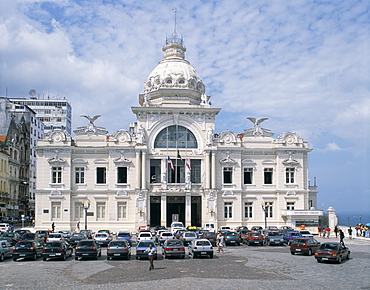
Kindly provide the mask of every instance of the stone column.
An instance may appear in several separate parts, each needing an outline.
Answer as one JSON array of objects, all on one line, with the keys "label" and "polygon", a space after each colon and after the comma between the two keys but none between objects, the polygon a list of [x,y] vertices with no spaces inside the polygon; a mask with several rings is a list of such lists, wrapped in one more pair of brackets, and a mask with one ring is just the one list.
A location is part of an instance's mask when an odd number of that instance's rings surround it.
[{"label": "stone column", "polygon": [[211,189],[216,189],[216,156],[215,152],[212,152],[212,163],[211,161],[212,167],[211,173],[212,179],[211,183],[212,185]]},{"label": "stone column", "polygon": [[185,198],[185,227],[190,226],[191,226],[191,193],[189,192],[187,192]]},{"label": "stone column", "polygon": [[205,187],[206,189],[210,189],[210,151],[207,150],[206,152],[205,161]]},{"label": "stone column", "polygon": [[160,225],[163,226],[167,227],[167,198],[166,193],[162,193],[161,198],[161,216]]},{"label": "stone column", "polygon": [[147,156],[146,152],[143,151],[142,154],[142,172],[141,179],[142,177],[141,183],[141,187],[142,189],[146,189],[146,162],[147,164],[146,156]]},{"label": "stone column", "polygon": [[333,232],[335,227],[337,223],[336,218],[335,209],[333,207],[329,207],[327,210],[328,215],[328,219],[329,227],[331,230],[331,232]]},{"label": "stone column", "polygon": [[141,170],[141,160],[140,151],[137,151],[136,154],[136,188],[139,189],[142,187],[140,185],[141,181],[141,174],[140,176]]}]

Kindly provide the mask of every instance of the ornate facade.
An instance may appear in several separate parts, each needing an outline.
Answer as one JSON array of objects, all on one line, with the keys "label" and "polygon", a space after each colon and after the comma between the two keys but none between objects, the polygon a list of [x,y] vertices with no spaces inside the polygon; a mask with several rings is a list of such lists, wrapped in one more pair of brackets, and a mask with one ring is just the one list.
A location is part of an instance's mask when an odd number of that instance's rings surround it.
[{"label": "ornate facade", "polygon": [[302,224],[315,225],[322,212],[316,210],[317,186],[309,186],[308,173],[308,143],[294,132],[286,132],[275,138],[270,130],[261,127],[261,123],[267,119],[248,118],[253,123],[240,134],[227,130],[215,134],[215,120],[220,108],[211,108],[210,97],[205,92],[205,87],[198,73],[185,58],[185,48],[181,40],[174,34],[163,48],[164,58],[150,74],[144,85],[144,93],[139,96],[139,107],[131,107],[137,121],[131,124],[129,130],[120,129],[109,135],[105,129],[97,126],[99,115],[93,117],[85,116],[89,121],[88,125],[76,129],[74,139],[65,130],[54,130],[41,140],[37,149],[38,163],[37,171],[36,228],[50,228],[53,221],[58,229],[75,229],[78,221],[83,227],[86,213],[88,228],[95,230],[106,228],[113,230],[125,229],[134,230],[143,225],[169,225],[175,217],[187,226],[193,225],[202,226],[206,223],[214,223],[216,227],[227,225],[233,227],[244,225],[251,226],[268,224],[277,226]]}]

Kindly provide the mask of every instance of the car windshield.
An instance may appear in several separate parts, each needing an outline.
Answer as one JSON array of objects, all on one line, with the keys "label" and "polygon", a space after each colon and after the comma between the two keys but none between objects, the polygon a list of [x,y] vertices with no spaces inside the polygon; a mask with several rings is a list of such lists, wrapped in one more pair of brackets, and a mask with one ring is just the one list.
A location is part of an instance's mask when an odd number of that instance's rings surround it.
[{"label": "car windshield", "polygon": [[310,234],[310,232],[308,231],[300,231],[301,234]]},{"label": "car windshield", "polygon": [[270,232],[269,231],[268,236],[279,236],[282,234],[278,232]]},{"label": "car windshield", "polygon": [[303,244],[308,242],[308,240],[306,239],[297,239],[293,242],[296,243],[303,243]]},{"label": "car windshield", "polygon": [[205,233],[205,236],[208,237],[214,237],[217,235],[214,233]]},{"label": "car windshield", "polygon": [[76,233],[71,236],[73,237],[79,237],[84,238],[84,235],[79,233]]},{"label": "car windshield", "polygon": [[62,235],[60,234],[51,234],[50,233],[49,238],[62,238]]},{"label": "car windshield", "polygon": [[127,243],[124,241],[116,241],[112,242],[108,245],[111,247],[123,247],[127,246]]},{"label": "car windshield", "polygon": [[102,233],[99,234],[99,233],[94,236],[96,237],[106,237],[109,235]]},{"label": "car windshield", "polygon": [[180,241],[174,240],[176,241],[169,241],[167,242],[167,246],[182,246],[182,245],[181,241]]},{"label": "car windshield", "polygon": [[17,247],[32,247],[33,245],[33,243],[31,242],[21,241],[23,242],[18,242],[17,245]]},{"label": "car windshield", "polygon": [[150,244],[154,246],[153,247],[155,246],[153,242],[147,241],[148,242],[143,241],[145,242],[140,242],[137,247],[149,247]]},{"label": "car windshield", "polygon": [[59,242],[50,242],[46,244],[45,247],[62,247],[61,243]]},{"label": "car windshield", "polygon": [[322,244],[320,248],[320,249],[325,250],[338,250],[338,245],[334,244]]},{"label": "car windshield", "polygon": [[79,242],[78,246],[92,246],[95,244],[91,241],[83,241]]},{"label": "car windshield", "polygon": [[172,227],[183,227],[183,224],[181,223],[174,223],[173,222]]},{"label": "car windshield", "polygon": [[237,233],[233,232],[229,232],[225,235],[230,236],[237,236]]},{"label": "car windshield", "polygon": [[210,243],[207,241],[197,241],[196,245],[199,246],[210,246]]},{"label": "car windshield", "polygon": [[172,233],[168,232],[164,232],[166,233],[162,233],[162,236],[172,236]]},{"label": "car windshield", "polygon": [[188,232],[190,233],[185,233],[185,237],[195,237],[196,236],[195,233]]},{"label": "car windshield", "polygon": [[295,237],[300,236],[302,235],[299,233],[291,233],[291,236],[297,236]]},{"label": "car windshield", "polygon": [[151,234],[149,233],[142,233],[141,232],[140,237],[151,237]]},{"label": "car windshield", "polygon": [[258,233],[253,233],[249,235],[252,237],[259,237],[262,235]]},{"label": "car windshield", "polygon": [[0,236],[3,237],[13,237],[14,235],[14,233],[4,233]]},{"label": "car windshield", "polygon": [[130,233],[120,233],[116,236],[121,237],[130,237]]}]

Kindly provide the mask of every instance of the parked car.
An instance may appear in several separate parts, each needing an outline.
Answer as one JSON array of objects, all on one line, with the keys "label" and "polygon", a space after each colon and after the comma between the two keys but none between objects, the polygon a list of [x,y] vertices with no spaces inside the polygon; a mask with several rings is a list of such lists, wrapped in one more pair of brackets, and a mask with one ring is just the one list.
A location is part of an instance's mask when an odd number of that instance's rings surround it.
[{"label": "parked car", "polygon": [[50,233],[46,240],[46,242],[59,241],[67,240],[63,234],[61,233]]},{"label": "parked car", "polygon": [[239,235],[237,232],[233,232],[229,231],[231,232],[226,232],[224,236],[225,238],[225,245],[235,245],[240,246],[241,242]]},{"label": "parked car", "polygon": [[158,240],[159,245],[162,245],[165,241],[169,239],[173,239],[174,237],[172,233],[168,231],[164,232],[163,232],[159,235]]},{"label": "parked car", "polygon": [[101,256],[101,249],[100,245],[96,243],[96,241],[89,239],[91,240],[83,240],[79,241],[75,248],[75,260],[77,260],[80,258],[91,258],[98,259],[99,256]]},{"label": "parked car", "polygon": [[5,258],[12,257],[12,246],[8,241],[4,240],[0,240],[0,262],[4,261]]},{"label": "parked car", "polygon": [[3,232],[8,232],[9,230],[9,224],[7,223],[1,223],[0,226],[0,232],[1,232],[5,233]]},{"label": "parked car", "polygon": [[[157,249],[154,242],[151,240],[143,240],[139,242],[136,247],[136,259],[148,258],[148,252],[145,251],[149,248],[150,243],[156,251],[157,252]],[[154,255],[154,259],[157,259],[157,253]]]},{"label": "parked car", "polygon": [[237,232],[244,231],[248,231],[249,230],[247,226],[239,226],[234,230]]},{"label": "parked car", "polygon": [[65,261],[67,257],[71,257],[73,253],[73,248],[70,244],[63,240],[59,241],[55,241],[47,242],[44,246],[42,250],[42,253],[43,261],[45,261],[50,258],[51,259],[60,259],[63,261]]},{"label": "parked car", "polygon": [[294,240],[293,240],[290,245],[290,251],[292,255],[296,255],[294,254],[299,253],[305,254],[310,256],[311,255],[319,248],[321,244],[316,239],[312,238],[299,238]]},{"label": "parked car", "polygon": [[180,239],[182,234],[183,233],[187,231],[184,229],[179,229],[181,230],[177,230],[175,234],[174,233],[174,237],[177,239]]},{"label": "parked car", "polygon": [[344,246],[339,243],[335,242],[327,242],[322,244],[321,244],[320,248],[316,250],[315,254],[315,258],[317,262],[328,261],[333,261],[339,263],[340,263],[345,259],[349,259],[350,257],[350,252],[349,248]]},{"label": "parked car", "polygon": [[301,238],[302,237],[300,233],[295,231],[288,231],[290,232],[286,232],[283,236],[284,241],[289,245],[290,245],[290,243],[294,240],[298,238]]},{"label": "parked car", "polygon": [[181,222],[172,222],[171,225],[171,233],[173,234],[178,230],[185,229],[184,224]]},{"label": "parked car", "polygon": [[10,232],[12,233],[7,232],[9,233],[2,233],[0,236],[0,240],[6,240],[9,244],[10,242],[11,246],[14,246],[20,238],[20,235],[18,233]]},{"label": "parked car", "polygon": [[48,230],[37,230],[36,233],[38,233],[42,238],[43,236],[45,243],[46,241],[46,240],[49,235],[50,234]]},{"label": "parked car", "polygon": [[109,234],[105,233],[96,233],[94,237],[94,239],[96,242],[98,244],[102,246],[106,246],[112,241],[112,237]]},{"label": "parked car", "polygon": [[44,244],[45,241],[43,237],[37,233],[25,233],[21,236],[20,240],[31,240],[36,241],[42,244]]},{"label": "parked car", "polygon": [[302,237],[313,237],[313,233],[312,235],[308,230],[300,230],[299,233],[300,233]]},{"label": "parked car", "polygon": [[127,231],[118,231],[117,235],[116,236],[116,240],[125,240],[130,244],[128,245],[132,246],[132,237],[131,232]]},{"label": "parked car", "polygon": [[79,241],[87,239],[86,235],[82,233],[73,233],[70,238],[68,242],[73,246],[77,245],[77,244]]},{"label": "parked car", "polygon": [[13,261],[15,261],[20,258],[30,259],[35,260],[42,255],[43,244],[36,241],[30,240],[23,240],[16,243],[12,250]]},{"label": "parked car", "polygon": [[146,232],[146,231],[144,232],[140,232],[137,238],[138,243],[140,241],[151,241],[153,240],[152,233],[150,232]]},{"label": "parked car", "polygon": [[124,240],[115,240],[110,242],[107,247],[107,260],[109,260],[115,258],[122,258],[122,257],[128,260],[130,259],[131,253],[131,248],[127,240],[123,239]]},{"label": "parked car", "polygon": [[153,238],[156,243],[159,243],[159,237],[162,232],[168,232],[168,230],[166,229],[161,229],[157,231],[153,234],[152,235]]},{"label": "parked car", "polygon": [[62,234],[63,234],[63,235],[67,240],[71,237],[72,233],[72,231],[68,230],[61,230],[57,232]]},{"label": "parked car", "polygon": [[270,246],[274,245],[278,245],[280,246],[285,245],[285,241],[284,240],[281,232],[277,231],[269,231],[265,233],[264,238],[264,244]]},{"label": "parked car", "polygon": [[216,245],[217,241],[217,233],[213,232],[206,232],[202,233],[199,237],[199,239],[208,239],[214,247]]},{"label": "parked car", "polygon": [[31,233],[31,231],[26,229],[22,229],[14,231],[14,233],[18,233],[20,236],[20,238],[23,234],[27,233]]},{"label": "parked car", "polygon": [[279,231],[278,227],[274,226],[268,226],[267,229],[269,231]]},{"label": "parked car", "polygon": [[259,245],[263,246],[264,238],[260,232],[248,232],[243,241],[243,242],[249,246],[252,245]]},{"label": "parked car", "polygon": [[109,230],[98,230],[97,234],[98,233],[105,233],[109,235],[110,237],[112,234],[113,233]]},{"label": "parked car", "polygon": [[212,260],[213,256],[213,247],[210,241],[206,239],[195,239],[188,245],[189,255],[191,255],[193,259],[194,258],[202,256],[209,256]]},{"label": "parked car", "polygon": [[188,232],[184,232],[181,236],[180,240],[184,243],[185,246],[189,244],[194,240],[197,239],[197,235],[196,233],[187,231]]},{"label": "parked car", "polygon": [[91,230],[80,230],[80,233],[84,234],[87,238],[88,239],[92,239],[93,237],[93,231]]},{"label": "parked car", "polygon": [[164,255],[165,259],[171,257],[179,257],[183,259],[185,258],[185,247],[182,241],[181,241],[177,239],[169,239],[163,242],[162,253]]},{"label": "parked car", "polygon": [[251,229],[251,231],[259,231],[263,229],[263,227],[259,226],[253,226]]}]

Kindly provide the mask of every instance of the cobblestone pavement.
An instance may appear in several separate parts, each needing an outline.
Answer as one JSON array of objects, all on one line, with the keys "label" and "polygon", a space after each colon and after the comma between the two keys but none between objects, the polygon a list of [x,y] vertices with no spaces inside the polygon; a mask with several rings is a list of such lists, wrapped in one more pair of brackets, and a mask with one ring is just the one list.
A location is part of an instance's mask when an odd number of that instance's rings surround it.
[{"label": "cobblestone pavement", "polygon": [[[325,263],[317,263],[314,256],[290,255],[289,247],[251,247],[243,246],[227,247],[224,254],[216,254],[214,259],[203,258],[191,259],[188,255],[185,260],[179,259],[164,259],[160,256],[154,263],[156,268],[152,271],[148,271],[149,264],[147,260],[136,260],[134,255],[130,261],[122,260],[106,260],[104,253],[98,261],[93,260],[75,261],[72,257],[65,261],[44,261],[40,258],[36,261],[23,261],[13,262],[10,258],[0,263],[1,279],[1,289],[58,289],[67,287],[71,289],[120,289],[124,287],[130,289],[202,289],[206,288],[219,289],[247,289],[251,288],[268,289],[370,289],[370,240],[345,240],[351,251],[351,259],[345,261],[341,264]],[[318,239],[323,242],[328,240]]]}]

